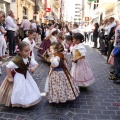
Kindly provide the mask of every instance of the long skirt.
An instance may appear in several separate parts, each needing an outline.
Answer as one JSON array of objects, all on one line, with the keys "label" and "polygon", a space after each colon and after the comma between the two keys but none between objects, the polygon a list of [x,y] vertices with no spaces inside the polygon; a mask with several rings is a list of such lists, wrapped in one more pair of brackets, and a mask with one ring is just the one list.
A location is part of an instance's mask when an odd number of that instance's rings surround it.
[{"label": "long skirt", "polygon": [[25,79],[24,75],[16,72],[15,76],[14,77],[14,82],[13,89],[11,97],[11,102],[13,107],[22,107],[24,108],[32,106],[40,102],[41,96],[39,89],[36,83],[28,71],[27,72],[26,77]]},{"label": "long skirt", "polygon": [[74,82],[73,77],[72,79],[69,75],[70,79],[68,81],[68,79],[64,72],[65,71],[52,71],[50,75],[47,77],[45,87],[45,92],[49,93],[48,94],[48,97],[49,103],[59,103],[59,102],[63,103],[67,101],[73,100],[77,99],[76,98],[79,94],[79,90],[75,83]]},{"label": "long skirt", "polygon": [[46,40],[45,40],[41,43],[40,48],[44,48],[39,50],[38,51],[38,56],[44,58],[42,56],[50,46],[51,44],[51,43],[50,39]]},{"label": "long skirt", "polygon": [[10,106],[11,104],[11,98],[13,87],[13,83],[8,81],[8,80],[7,76],[1,85],[0,88],[0,104],[4,104],[6,106]]},{"label": "long skirt", "polygon": [[72,63],[71,76],[72,74],[73,79],[74,79],[76,84],[81,87],[87,87],[94,83],[95,80],[91,69],[87,61],[83,59],[84,60],[81,60],[76,63]]},{"label": "long skirt", "polygon": [[65,60],[65,64],[69,72],[70,72],[72,65],[72,59],[71,61],[72,57],[71,53],[66,53],[65,55],[64,53]]}]

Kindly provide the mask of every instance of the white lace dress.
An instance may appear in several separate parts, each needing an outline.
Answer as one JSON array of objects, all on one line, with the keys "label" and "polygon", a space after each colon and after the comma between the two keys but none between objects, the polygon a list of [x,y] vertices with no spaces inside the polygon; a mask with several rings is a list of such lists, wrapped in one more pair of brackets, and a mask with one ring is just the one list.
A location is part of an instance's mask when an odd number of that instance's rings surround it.
[{"label": "white lace dress", "polygon": [[[30,71],[27,71],[26,75],[26,79],[25,76],[23,74],[16,72],[16,73],[14,77],[13,88],[11,99],[11,103],[13,107],[29,107],[36,104],[40,101],[41,95],[38,87],[36,83],[33,78],[29,72]],[[11,60],[11,63],[10,61],[6,67],[12,69],[10,70],[16,69],[19,67],[14,63]],[[38,63],[33,59],[31,59],[30,66],[33,66]],[[25,59],[23,58],[24,63],[27,64],[29,62],[28,59]]]}]

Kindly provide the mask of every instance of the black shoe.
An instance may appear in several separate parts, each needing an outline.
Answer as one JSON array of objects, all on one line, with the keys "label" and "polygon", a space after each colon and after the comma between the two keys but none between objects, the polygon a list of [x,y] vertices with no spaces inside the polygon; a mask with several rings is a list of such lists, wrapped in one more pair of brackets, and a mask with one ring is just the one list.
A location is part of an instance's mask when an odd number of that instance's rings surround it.
[{"label": "black shoe", "polygon": [[114,80],[113,83],[116,84],[120,84],[120,80]]},{"label": "black shoe", "polygon": [[11,56],[16,56],[16,54],[8,54]]},{"label": "black shoe", "polygon": [[114,74],[113,74],[109,76],[109,79],[112,80],[118,80],[118,78],[116,78]]},{"label": "black shoe", "polygon": [[18,53],[13,53],[14,56],[18,55],[16,54]]},{"label": "black shoe", "polygon": [[115,71],[110,71],[109,74],[113,75]]},{"label": "black shoe", "polygon": [[6,51],[5,54],[8,54]]}]

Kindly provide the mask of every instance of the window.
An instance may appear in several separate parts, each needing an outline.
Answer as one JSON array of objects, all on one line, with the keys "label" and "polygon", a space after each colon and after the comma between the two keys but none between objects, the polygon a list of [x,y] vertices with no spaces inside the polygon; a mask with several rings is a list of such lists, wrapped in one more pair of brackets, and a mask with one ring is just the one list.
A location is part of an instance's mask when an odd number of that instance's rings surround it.
[{"label": "window", "polygon": [[80,7],[76,7],[75,9],[80,9]]},{"label": "window", "polygon": [[23,7],[23,16],[27,14],[27,11],[25,7]]},{"label": "window", "polygon": [[80,6],[80,4],[75,4],[76,6]]},{"label": "window", "polygon": [[79,13],[79,11],[75,11],[75,13]]},{"label": "window", "polygon": [[96,9],[97,8],[99,4],[99,0],[95,0],[94,3],[94,9]]},{"label": "window", "polygon": [[79,15],[75,15],[75,17],[79,17]]}]

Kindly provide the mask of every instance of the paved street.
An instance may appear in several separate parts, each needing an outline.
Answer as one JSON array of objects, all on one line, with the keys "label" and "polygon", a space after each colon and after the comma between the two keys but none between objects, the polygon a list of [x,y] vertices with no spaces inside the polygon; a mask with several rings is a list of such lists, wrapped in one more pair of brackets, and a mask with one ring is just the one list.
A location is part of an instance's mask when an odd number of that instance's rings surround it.
[{"label": "paved street", "polygon": [[[112,83],[113,82],[108,79],[108,73],[110,69],[110,65],[106,64],[106,60],[97,52],[93,49],[86,46],[88,52],[87,54],[87,58],[90,63],[92,69],[96,79],[96,82],[91,86],[87,89],[81,89],[81,93],[80,95],[75,101],[69,102],[62,104],[49,104],[47,100],[44,95],[44,90],[45,80],[49,70],[49,65],[40,61],[38,57],[37,59],[40,64],[39,69],[35,72],[34,76],[35,80],[37,83],[43,96],[41,102],[37,105],[33,107],[25,109],[19,108],[11,108],[5,107],[2,105],[0,105],[0,120],[120,120],[120,106],[116,106],[115,103],[119,103],[120,105],[120,85],[116,85]],[[2,82],[2,81],[6,75],[5,72],[5,67],[2,68],[2,69],[4,73],[0,78],[0,82]]]}]

